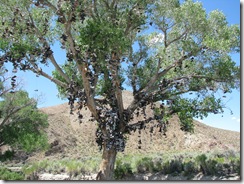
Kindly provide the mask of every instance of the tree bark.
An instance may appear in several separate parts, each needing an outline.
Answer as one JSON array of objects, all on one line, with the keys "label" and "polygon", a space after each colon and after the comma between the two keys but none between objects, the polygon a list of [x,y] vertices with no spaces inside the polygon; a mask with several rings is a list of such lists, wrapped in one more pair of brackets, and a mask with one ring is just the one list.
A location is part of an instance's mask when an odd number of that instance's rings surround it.
[{"label": "tree bark", "polygon": [[100,169],[97,175],[96,180],[114,180],[113,176],[115,163],[117,152],[112,146],[112,148],[108,150],[106,149],[106,145],[103,145],[103,148],[102,161],[100,165]]}]

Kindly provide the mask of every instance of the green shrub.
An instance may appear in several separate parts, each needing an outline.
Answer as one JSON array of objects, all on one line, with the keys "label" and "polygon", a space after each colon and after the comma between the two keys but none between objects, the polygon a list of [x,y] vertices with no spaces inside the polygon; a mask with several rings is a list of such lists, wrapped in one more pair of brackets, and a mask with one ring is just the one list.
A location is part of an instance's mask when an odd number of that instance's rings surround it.
[{"label": "green shrub", "polygon": [[240,176],[240,171],[241,167],[240,158],[235,158],[237,159],[232,159],[230,162],[230,164],[232,168],[232,172],[234,173],[238,173]]},{"label": "green shrub", "polygon": [[191,175],[197,172],[197,168],[195,163],[192,161],[188,161],[183,163],[183,167],[184,173],[183,172],[184,176],[186,176]]},{"label": "green shrub", "polygon": [[36,174],[42,171],[46,171],[45,170],[48,166],[51,163],[47,161],[49,160],[44,160],[42,161],[29,164],[27,164],[22,168],[22,172],[24,173],[26,179],[30,179],[33,180],[37,179],[37,175]]},{"label": "green shrub", "polygon": [[115,179],[121,179],[126,176],[131,175],[133,174],[131,165],[129,164],[131,163],[123,163],[122,160],[118,159],[116,162],[116,166],[114,171],[114,175]]},{"label": "green shrub", "polygon": [[200,164],[205,164],[207,159],[207,156],[204,154],[200,154],[202,155],[198,155],[195,159],[197,163],[198,162]]},{"label": "green shrub", "polygon": [[99,168],[100,160],[101,159],[90,159],[84,162],[84,168],[86,171],[93,172],[97,172]]},{"label": "green shrub", "polygon": [[[207,175],[214,175],[218,174],[218,170],[220,173],[221,169],[220,171],[218,167],[217,169],[217,164],[219,163],[215,160],[212,159],[208,160],[207,159],[205,171]],[[220,167],[222,166],[220,165],[219,165]]]},{"label": "green shrub", "polygon": [[[229,164],[228,163],[229,158],[228,157],[227,159],[225,154],[221,154],[209,155],[208,159],[207,156],[204,154],[200,154],[202,155],[197,156],[195,160],[196,160],[196,162],[199,166],[201,171],[205,174],[210,175],[221,175],[233,172],[232,170],[231,172],[231,165],[232,165],[232,168],[234,168],[234,162],[232,162],[232,164]],[[238,169],[237,170],[238,172]]]},{"label": "green shrub", "polygon": [[140,173],[151,172],[155,171],[154,164],[152,160],[152,158],[146,157],[142,158],[142,159],[137,161],[136,164],[137,172]]},{"label": "green shrub", "polygon": [[154,166],[154,168],[153,168],[155,172],[157,172],[162,171],[163,167],[162,166],[163,159],[159,157],[155,157],[157,158],[153,158],[153,161],[152,159]]},{"label": "green shrub", "polygon": [[24,180],[24,176],[21,174],[16,172],[12,172],[10,171],[6,168],[0,168],[0,180]]},{"label": "green shrub", "polygon": [[183,165],[181,160],[177,159],[169,161],[168,161],[163,164],[163,172],[166,174],[176,173],[180,173],[184,170]]},{"label": "green shrub", "polygon": [[18,142],[20,145],[20,141],[23,150],[29,153],[39,149],[40,150],[47,150],[49,148],[48,139],[47,135],[43,134],[39,134],[27,133],[26,134],[20,137],[19,136]]},{"label": "green shrub", "polygon": [[13,157],[15,152],[13,151],[8,150],[3,154],[1,155],[0,153],[0,161],[3,162],[7,160],[12,160]]},{"label": "green shrub", "polygon": [[200,154],[202,155],[198,155],[195,159],[196,162],[199,166],[201,171],[205,174],[207,173],[207,167],[206,163],[207,157],[205,154]]},{"label": "green shrub", "polygon": [[85,172],[84,167],[84,163],[80,162],[75,161],[77,160],[73,160],[66,163],[66,171],[71,175],[76,176],[82,172]]},{"label": "green shrub", "polygon": [[31,179],[36,179],[36,173],[45,172],[51,173],[54,174],[58,174],[64,172],[66,172],[72,176],[75,177],[82,173],[89,172],[96,172],[98,169],[98,167],[100,160],[96,158],[88,158],[90,159],[78,160],[72,159],[52,160],[54,161],[45,160],[38,162],[26,164],[22,169],[22,171],[28,179],[33,178]]}]

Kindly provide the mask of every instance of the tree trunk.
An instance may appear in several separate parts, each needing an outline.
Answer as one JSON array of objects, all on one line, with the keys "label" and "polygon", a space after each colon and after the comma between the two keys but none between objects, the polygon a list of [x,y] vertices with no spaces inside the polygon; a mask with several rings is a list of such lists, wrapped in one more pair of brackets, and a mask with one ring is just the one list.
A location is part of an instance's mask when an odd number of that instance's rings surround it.
[{"label": "tree trunk", "polygon": [[115,163],[117,151],[112,146],[112,148],[108,150],[106,149],[106,145],[103,145],[103,148],[102,161],[100,165],[100,169],[97,175],[96,179],[99,180],[111,180],[115,179],[113,177]]}]

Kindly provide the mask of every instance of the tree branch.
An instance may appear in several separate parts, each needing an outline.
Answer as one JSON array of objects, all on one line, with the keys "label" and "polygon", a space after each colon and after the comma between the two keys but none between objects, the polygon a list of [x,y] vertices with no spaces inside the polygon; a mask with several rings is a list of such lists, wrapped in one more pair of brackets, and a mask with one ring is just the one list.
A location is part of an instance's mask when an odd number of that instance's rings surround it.
[{"label": "tree branch", "polygon": [[55,13],[58,11],[56,7],[51,3],[47,0],[45,0],[44,2],[43,0],[43,4],[47,6],[53,10],[54,10]]},{"label": "tree branch", "polygon": [[34,68],[29,68],[29,70],[33,71],[33,72],[46,78],[55,83],[55,84],[64,88],[67,88],[67,84],[64,83],[59,80],[52,77],[46,73],[41,70],[41,68],[38,68],[35,63],[32,62],[31,59],[27,58],[27,59],[31,64],[33,67]]},{"label": "tree branch", "polygon": [[166,41],[165,44],[166,44],[165,47],[167,47],[171,44],[179,40],[184,36],[187,34],[188,30],[185,30],[180,36],[166,43]]},{"label": "tree branch", "polygon": [[[137,59],[139,60],[133,61],[132,65],[132,76],[131,83],[133,91],[133,94],[136,94],[137,92],[136,87],[136,83],[137,75],[136,77],[137,66],[139,62],[143,59],[143,52],[141,50],[141,46],[140,49],[140,57]],[[131,59],[133,60],[133,58]]]},{"label": "tree branch", "polygon": [[11,116],[19,111],[24,108],[28,106],[33,104],[34,102],[35,104],[35,100],[30,100],[30,102],[26,104],[19,107],[16,107],[9,112],[8,114],[3,120],[0,125],[0,131],[2,128],[8,121]]},{"label": "tree branch", "polygon": [[5,142],[0,142],[0,147],[6,144]]},{"label": "tree branch", "polygon": [[69,78],[63,71],[59,65],[57,63],[55,59],[53,54],[52,53],[49,57],[50,61],[51,61],[55,68],[64,79],[69,83],[71,82]]},{"label": "tree branch", "polygon": [[[133,113],[138,106],[139,102],[140,101],[144,99],[142,98],[146,98],[145,97],[144,93],[145,94],[149,93],[150,90],[155,87],[155,82],[160,78],[166,75],[171,69],[176,67],[180,63],[181,63],[186,59],[192,56],[193,54],[193,52],[190,52],[186,55],[182,56],[177,60],[165,69],[158,73],[157,71],[155,74],[147,84],[146,87],[143,88],[138,91],[137,95],[142,97],[141,98],[138,102],[138,99],[134,99],[128,107],[127,110],[128,112],[132,112]],[[201,51],[204,47],[200,47],[198,51],[197,52]]]},{"label": "tree branch", "polygon": [[107,9],[110,9],[109,3],[105,0],[102,0],[102,1],[105,5]]},{"label": "tree branch", "polygon": [[96,13],[96,18],[98,18],[98,20],[100,16],[99,16],[97,8],[97,0],[93,0],[93,4],[95,15]]},{"label": "tree branch", "polygon": [[[55,68],[64,79],[69,83],[70,83],[70,81],[69,77],[65,74],[61,68],[57,63],[53,55],[53,51],[50,52],[52,53],[48,55],[48,57]],[[40,31],[36,26],[32,16],[29,10],[27,9],[30,19],[34,27],[35,31],[39,38],[41,38],[40,41],[44,46],[45,44],[45,46],[50,48],[50,46],[47,41],[42,35]]]},{"label": "tree branch", "polygon": [[[125,34],[126,36],[129,32],[132,25],[132,17],[131,17],[133,13],[134,8],[138,5],[137,4],[136,2],[132,7],[130,11],[129,10],[128,15],[127,24],[125,30]],[[137,25],[136,27],[138,27]]]},{"label": "tree branch", "polygon": [[99,120],[98,114],[97,113],[96,106],[93,94],[91,90],[91,87],[88,79],[87,76],[88,67],[86,63],[81,61],[75,48],[75,44],[71,33],[71,22],[69,21],[68,20],[65,24],[65,32],[67,36],[67,40],[70,46],[71,51],[74,56],[74,59],[77,65],[79,73],[81,74],[84,88],[87,99],[87,103],[88,107],[92,113],[96,120]]},{"label": "tree branch", "polygon": [[115,4],[117,1],[118,0],[113,0],[111,3],[111,7],[113,8]]},{"label": "tree branch", "polygon": [[150,123],[151,121],[156,120],[152,117],[147,118],[146,120],[138,121],[138,122],[133,124],[127,125],[130,130],[142,129],[145,125],[146,124]]},{"label": "tree branch", "polygon": [[[119,78],[118,67],[117,65],[114,66],[113,67],[112,65],[111,70],[114,70],[115,73],[113,77],[115,79],[111,82],[113,82],[115,89],[115,94],[117,101],[118,108],[119,110],[119,114],[120,118],[122,118],[124,109],[123,104],[123,100],[121,88],[121,82]],[[115,62],[117,61],[113,61],[111,62]]]}]

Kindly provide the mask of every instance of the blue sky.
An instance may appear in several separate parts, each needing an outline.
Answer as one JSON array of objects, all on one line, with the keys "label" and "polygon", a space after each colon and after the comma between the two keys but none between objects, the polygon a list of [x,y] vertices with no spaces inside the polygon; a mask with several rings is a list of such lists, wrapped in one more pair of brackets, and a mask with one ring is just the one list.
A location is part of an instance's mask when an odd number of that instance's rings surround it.
[{"label": "blue sky", "polygon": [[[33,97],[41,95],[41,99],[38,107],[44,107],[51,106],[63,103],[68,100],[62,100],[57,97],[57,90],[55,85],[48,80],[42,77],[36,77],[33,73],[29,72],[21,72],[17,74],[22,81],[24,87],[23,88],[28,91],[31,97]],[[231,116],[230,110],[226,109],[225,110],[224,114],[216,115],[211,114],[206,118],[201,121],[208,125],[219,128],[237,131],[240,131],[240,91],[233,90],[231,94],[226,95],[225,102],[226,102],[226,106],[232,110],[233,114]],[[240,1],[236,0],[199,0],[203,5],[207,12],[208,13],[213,10],[217,9],[222,11],[227,17],[227,21],[231,24],[240,24]],[[58,63],[62,64],[64,60],[65,56],[65,52],[60,52],[59,45],[54,45],[54,51],[56,59]],[[238,66],[240,63],[240,54],[235,54],[231,56]],[[45,68],[49,71],[53,71],[53,67],[50,64],[49,68]]]}]

